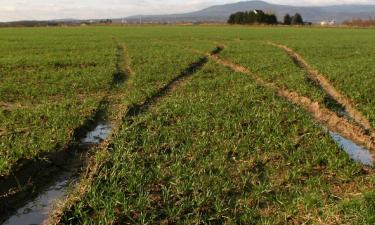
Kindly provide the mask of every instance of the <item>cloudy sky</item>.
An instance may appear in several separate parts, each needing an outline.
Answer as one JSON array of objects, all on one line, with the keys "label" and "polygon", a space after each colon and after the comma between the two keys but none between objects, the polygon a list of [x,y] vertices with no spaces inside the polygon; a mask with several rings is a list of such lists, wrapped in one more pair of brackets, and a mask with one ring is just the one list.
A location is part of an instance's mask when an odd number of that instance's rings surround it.
[{"label": "cloudy sky", "polygon": [[[113,18],[141,14],[178,13],[183,12],[187,12],[218,4],[237,2],[236,0],[151,0],[63,0],[0,0],[0,21],[29,20],[42,20],[62,18],[75,18],[79,19],[100,18]],[[348,4],[352,3],[359,4],[375,4],[375,0],[268,0],[268,2],[281,4],[302,5],[319,5]]]}]

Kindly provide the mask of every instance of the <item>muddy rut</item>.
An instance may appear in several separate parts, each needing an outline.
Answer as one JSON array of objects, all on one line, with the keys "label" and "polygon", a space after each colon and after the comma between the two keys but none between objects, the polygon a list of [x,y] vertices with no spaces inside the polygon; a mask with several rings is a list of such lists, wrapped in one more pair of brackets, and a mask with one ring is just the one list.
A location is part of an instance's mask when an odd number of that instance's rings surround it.
[{"label": "muddy rut", "polygon": [[[316,121],[324,125],[330,129],[330,130],[338,133],[344,137],[351,140],[356,143],[369,149],[373,153],[375,153],[375,142],[373,138],[367,134],[367,130],[360,126],[350,123],[347,119],[340,117],[334,112],[322,105],[317,102],[312,101],[310,98],[300,95],[296,92],[290,91],[279,87],[274,83],[265,81],[255,74],[251,72],[248,68],[236,64],[228,60],[221,59],[217,54],[209,54],[208,57],[213,60],[222,65],[229,68],[234,71],[245,74],[249,76],[256,81],[257,84],[267,87],[273,90],[277,95],[286,99],[294,104],[299,106],[310,113]],[[375,159],[375,156],[372,157]]]},{"label": "muddy rut", "polygon": [[85,135],[100,123],[103,122],[110,124],[112,129],[111,133],[116,132],[121,121],[121,117],[127,109],[121,102],[124,94],[123,88],[131,76],[132,72],[129,68],[128,64],[125,60],[126,56],[126,46],[118,43],[117,52],[117,68],[113,76],[110,88],[104,94],[96,93],[102,97],[99,105],[92,118],[88,119],[83,125],[75,129],[73,133],[72,140],[66,146],[62,147],[57,146],[55,151],[34,160],[30,160],[23,162],[13,172],[9,177],[0,177],[0,222],[9,216],[14,211],[36,196],[49,186],[54,184],[56,180],[71,180],[77,177],[77,176],[87,164],[87,160],[89,155],[101,148],[108,145],[108,141],[104,141],[99,145],[94,143],[87,145],[81,142]]},{"label": "muddy rut", "polygon": [[[181,73],[158,90],[156,93],[149,97],[141,103],[127,106],[125,111],[121,111],[120,115],[116,118],[122,118],[116,124],[121,125],[123,121],[131,121],[131,118],[140,114],[146,111],[151,107],[161,101],[186,82],[188,78],[198,72],[208,61],[208,56],[199,58],[196,62],[191,63],[188,67],[181,71]],[[99,147],[102,152],[102,157],[108,157],[98,161],[93,157],[92,157],[84,175],[73,191],[65,201],[51,214],[49,219],[44,224],[57,224],[61,223],[62,216],[67,212],[69,212],[74,206],[83,197],[90,186],[95,176],[99,171],[102,166],[106,163],[106,159],[109,159],[109,151],[112,147],[112,140],[108,139]],[[217,54],[223,49],[219,47],[213,50],[210,54],[211,55]],[[113,134],[119,132],[119,126],[113,130]],[[133,74],[132,70],[128,66],[128,73]],[[131,79],[129,82],[131,91]]]},{"label": "muddy rut", "polygon": [[[111,103],[108,108],[108,121],[111,125],[112,130],[111,132],[111,136],[96,146],[96,154],[100,154],[104,158],[108,157],[109,151],[111,147],[113,135],[119,131],[123,119],[123,115],[127,112],[129,107],[125,104],[121,102],[133,88],[133,79],[134,73],[130,67],[131,61],[127,53],[127,48],[125,44],[120,43],[114,39],[117,44],[117,73],[114,75],[111,87],[114,91],[113,93],[108,93],[105,99]],[[80,179],[78,183],[74,187],[72,191],[68,196],[68,197],[62,200],[55,206],[55,210],[50,214],[44,224],[58,224],[64,212],[78,202],[88,189],[90,187],[91,181],[96,174],[100,167],[94,155],[88,159],[86,167],[81,176],[85,179]],[[123,92],[122,88],[126,88],[126,93]]]},{"label": "muddy rut", "polygon": [[312,68],[312,66],[308,64],[306,60],[294,50],[285,45],[273,42],[269,42],[269,44],[279,48],[286,52],[300,67],[306,70],[311,79],[312,79],[318,83],[324,91],[340,104],[345,107],[345,110],[352,119],[369,131],[373,131],[370,123],[366,116],[363,115],[354,105],[351,100],[337,90],[330,82],[327,78],[316,70]]}]

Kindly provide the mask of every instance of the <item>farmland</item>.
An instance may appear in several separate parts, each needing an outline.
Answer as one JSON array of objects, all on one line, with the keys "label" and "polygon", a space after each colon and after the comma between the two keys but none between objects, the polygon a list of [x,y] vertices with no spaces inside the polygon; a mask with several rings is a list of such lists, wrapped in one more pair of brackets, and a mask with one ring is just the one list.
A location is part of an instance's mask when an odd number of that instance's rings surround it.
[{"label": "farmland", "polygon": [[[331,137],[328,130],[337,133],[375,153],[374,73],[375,31],[370,29],[341,29],[223,26],[105,26],[101,27],[0,29],[0,185],[24,168],[25,162],[37,164],[62,149],[69,151],[77,147],[80,139],[100,119],[112,125],[112,135],[100,145],[89,147],[90,154],[77,181],[48,219],[51,224],[299,224],[373,224],[375,220],[374,168],[352,160]],[[19,183],[0,194],[0,201],[25,190]]]}]

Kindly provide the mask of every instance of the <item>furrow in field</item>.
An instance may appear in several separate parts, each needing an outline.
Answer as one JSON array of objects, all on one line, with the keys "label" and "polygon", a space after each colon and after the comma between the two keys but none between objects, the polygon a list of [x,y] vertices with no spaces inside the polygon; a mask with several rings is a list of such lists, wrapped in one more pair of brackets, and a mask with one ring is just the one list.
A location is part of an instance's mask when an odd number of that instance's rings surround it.
[{"label": "furrow in field", "polygon": [[[207,63],[208,59],[207,57],[201,57],[200,59],[195,62],[191,64],[186,68],[177,76],[160,89],[153,95],[148,98],[141,104],[136,104],[130,107],[125,117],[127,118],[130,117],[135,116],[145,111],[151,106],[158,102],[162,97],[167,95],[180,85],[185,79],[194,74],[199,70]],[[222,50],[221,46],[216,48],[210,54],[210,55],[214,55],[220,53]]]},{"label": "furrow in field", "polygon": [[[127,105],[121,102],[133,88],[133,82],[132,78],[134,74],[130,66],[130,60],[126,49],[126,45],[118,43],[117,68],[117,72],[113,78],[112,86],[116,91],[109,93],[106,97],[107,101],[112,103],[108,106],[107,117],[108,115],[107,122],[111,124],[111,131],[112,135],[110,136],[96,147],[96,151],[100,153],[102,157],[107,157],[110,146],[112,143],[112,138],[119,130],[122,123],[123,117],[129,109]],[[44,223],[45,224],[58,224],[64,211],[70,208],[77,203],[91,185],[91,181],[105,160],[99,161],[102,163],[98,164],[95,156],[91,156],[88,160],[86,168],[83,174],[84,179],[82,179],[76,184],[72,193],[70,193],[68,197],[62,201],[58,202],[55,209]],[[126,87],[126,93],[123,93],[124,90],[118,90],[121,83],[125,83],[124,87]]]},{"label": "furrow in field", "polygon": [[[297,93],[279,87],[275,84],[270,82],[265,81],[258,76],[252,73],[249,69],[242,66],[234,63],[228,60],[221,59],[216,55],[210,55],[209,57],[216,62],[229,68],[236,72],[243,73],[252,77],[259,85],[268,87],[272,89],[281,97],[285,98],[291,102],[301,107],[310,113],[316,121],[326,126],[331,130],[338,133],[360,145],[367,147],[373,154],[375,151],[375,142],[373,138],[367,134],[366,130],[359,126],[355,125],[351,123],[345,118],[341,118],[334,112],[328,109],[317,102],[312,101],[309,97],[301,96]],[[375,154],[374,157],[375,160]]]},{"label": "furrow in field", "polygon": [[368,130],[372,130],[369,120],[355,107],[351,100],[337,90],[324,75],[320,74],[317,70],[313,69],[311,65],[299,54],[288,46],[273,42],[270,42],[270,44],[283,50],[296,62],[299,66],[307,71],[310,78],[317,82],[328,95],[329,95],[340,104],[345,107],[345,109],[349,116],[363,127]]},{"label": "furrow in field", "polygon": [[87,153],[94,150],[107,149],[109,144],[109,140],[104,140],[101,144],[97,145],[86,146],[79,143],[84,134],[92,127],[97,125],[100,120],[104,120],[111,125],[112,130],[111,133],[116,133],[121,123],[122,116],[128,108],[121,103],[124,94],[123,85],[124,81],[128,81],[131,74],[129,65],[124,61],[126,57],[125,49],[125,45],[118,45],[117,55],[118,59],[116,73],[113,75],[113,79],[111,87],[102,99],[92,119],[88,120],[84,125],[79,127],[74,130],[73,140],[65,147],[54,152],[50,153],[42,158],[27,162],[22,165],[8,177],[1,177],[0,182],[0,205],[2,209],[0,212],[0,221],[6,217],[14,209],[23,205],[29,199],[35,195],[27,195],[27,192],[43,189],[55,179],[61,179],[61,175],[66,179],[70,179],[78,173],[87,162]]},{"label": "furrow in field", "polygon": [[[138,115],[148,110],[152,106],[167,96],[177,88],[181,86],[186,80],[188,78],[193,75],[205,65],[208,61],[208,57],[200,57],[197,61],[192,63],[186,68],[177,76],[161,88],[153,95],[147,98],[144,102],[140,104],[136,104],[126,107],[125,113],[121,114],[125,116],[116,118],[122,118],[122,120],[126,120]],[[57,210],[55,210],[45,224],[59,224],[63,213],[67,211],[73,207],[75,203],[79,201],[89,188],[91,184],[93,179],[100,169],[100,168],[107,160],[97,160],[93,157],[92,157],[87,167],[84,177],[80,182],[75,189],[75,193],[74,191]],[[110,152],[106,151],[109,149],[111,144],[111,140],[109,139],[102,143],[99,149],[101,149],[103,153],[103,157]],[[220,53],[223,49],[220,47],[216,47],[210,54],[212,55]],[[133,73],[129,66],[123,65],[127,72],[127,73],[131,74]],[[118,121],[116,129],[113,133],[117,133],[120,125],[121,125],[121,121]]]}]

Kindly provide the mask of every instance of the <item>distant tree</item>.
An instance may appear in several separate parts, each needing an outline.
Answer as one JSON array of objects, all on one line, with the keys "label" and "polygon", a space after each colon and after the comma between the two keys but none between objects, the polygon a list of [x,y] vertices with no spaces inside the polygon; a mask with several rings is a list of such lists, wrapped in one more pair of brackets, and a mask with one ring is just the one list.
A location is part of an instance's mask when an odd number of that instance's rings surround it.
[{"label": "distant tree", "polygon": [[292,21],[292,19],[290,15],[288,14],[287,13],[284,17],[284,19],[283,24],[286,25],[291,25]]},{"label": "distant tree", "polygon": [[235,14],[231,14],[228,20],[228,24],[235,24],[235,17],[236,15]]},{"label": "distant tree", "polygon": [[104,24],[111,24],[112,22],[112,20],[111,19],[108,19],[104,20],[100,20],[99,23]]},{"label": "distant tree", "polygon": [[267,16],[263,11],[259,10],[258,10],[256,14],[254,13],[256,12],[252,12],[256,15],[256,23],[262,24],[260,23],[264,23],[268,22],[265,20],[267,20]]},{"label": "distant tree", "polygon": [[278,24],[277,18],[275,14],[270,14],[272,15],[268,15],[268,24]]},{"label": "distant tree", "polygon": [[296,13],[293,17],[291,23],[291,24],[296,25],[302,25],[304,24],[302,16],[298,13]]}]

